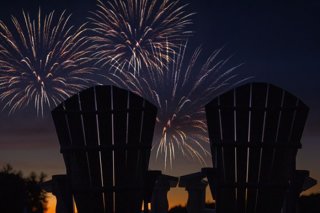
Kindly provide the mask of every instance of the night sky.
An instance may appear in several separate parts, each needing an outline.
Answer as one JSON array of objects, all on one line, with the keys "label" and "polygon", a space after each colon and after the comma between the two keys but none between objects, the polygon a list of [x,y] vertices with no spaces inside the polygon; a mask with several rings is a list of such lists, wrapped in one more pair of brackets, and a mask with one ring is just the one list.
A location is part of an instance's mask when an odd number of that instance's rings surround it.
[{"label": "night sky", "polygon": [[[311,171],[311,176],[320,181],[320,72],[320,4],[317,0],[308,1],[298,0],[287,3],[277,3],[273,4],[268,1],[257,3],[253,1],[229,1],[203,0],[182,0],[183,3],[189,3],[188,10],[196,12],[193,18],[194,22],[192,29],[195,35],[189,39],[189,47],[193,49],[202,44],[204,55],[207,55],[215,49],[224,47],[222,57],[233,56],[227,64],[234,66],[243,63],[237,72],[242,76],[253,76],[255,81],[269,82],[281,87],[301,98],[310,108],[310,112],[302,140],[303,149],[299,151],[297,159],[299,169],[306,169]],[[9,163],[16,169],[22,170],[27,175],[30,171],[45,172],[49,176],[65,172],[63,161],[59,151],[58,141],[51,117],[48,112],[44,118],[39,117],[27,108],[9,116],[7,111],[0,112],[0,166]],[[33,14],[37,14],[39,6],[45,11],[55,10],[59,12],[65,9],[73,13],[72,20],[73,24],[80,24],[84,22],[89,10],[95,10],[95,0],[1,0],[0,17],[4,22],[8,23],[11,13],[20,17],[22,8]],[[202,166],[198,163],[178,156],[173,169],[167,169],[165,173],[178,176],[198,171]],[[150,169],[160,169],[164,166],[162,162],[156,162],[153,155],[150,161]],[[310,191],[315,192],[320,190],[319,184]]]}]

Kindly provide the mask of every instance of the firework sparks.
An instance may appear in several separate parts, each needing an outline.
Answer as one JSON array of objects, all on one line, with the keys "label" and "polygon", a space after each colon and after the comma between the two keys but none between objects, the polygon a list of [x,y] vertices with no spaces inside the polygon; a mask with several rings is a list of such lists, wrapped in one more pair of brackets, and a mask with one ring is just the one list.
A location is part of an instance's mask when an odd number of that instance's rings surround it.
[{"label": "firework sparks", "polygon": [[10,113],[20,108],[33,104],[38,114],[43,112],[46,107],[51,107],[51,105],[56,105],[66,98],[85,87],[92,81],[85,77],[93,71],[88,65],[89,59],[87,58],[88,52],[83,34],[85,30],[84,25],[77,29],[69,25],[70,16],[65,16],[64,11],[60,16],[56,17],[53,11],[43,19],[40,9],[36,20],[31,19],[29,15],[23,11],[23,20],[19,21],[16,17],[12,16],[12,29],[2,21],[0,21],[0,90],[1,92],[0,99],[6,103],[4,108],[10,108]]},{"label": "firework sparks", "polygon": [[93,34],[90,38],[96,44],[92,47],[93,55],[97,59],[97,63],[104,67],[110,64],[117,67],[117,70],[129,69],[136,73],[143,68],[158,68],[164,65],[163,61],[169,61],[168,52],[174,52],[177,44],[192,33],[184,29],[191,24],[190,18],[191,14],[184,11],[186,5],[180,5],[179,0],[156,0],[152,1],[146,0],[110,0],[105,5],[102,1],[98,1],[98,7],[97,11],[92,13],[91,22],[93,26],[92,30]]},{"label": "firework sparks", "polygon": [[128,72],[116,72],[112,74],[106,74],[107,80],[117,85],[135,92],[155,104],[159,108],[155,133],[154,149],[156,149],[156,156],[164,155],[165,168],[169,160],[171,167],[177,151],[181,152],[184,156],[199,160],[201,164],[206,165],[205,157],[210,155],[208,148],[209,139],[207,133],[207,129],[204,106],[214,97],[221,92],[226,89],[241,83],[248,79],[239,79],[238,75],[234,72],[238,66],[227,69],[224,68],[228,60],[217,60],[221,49],[216,51],[203,63],[200,62],[199,57],[201,53],[201,48],[196,49],[188,61],[185,56],[186,45],[182,45],[180,51],[176,54],[174,54],[173,59],[168,66],[169,70],[166,72],[143,71],[138,76]]}]

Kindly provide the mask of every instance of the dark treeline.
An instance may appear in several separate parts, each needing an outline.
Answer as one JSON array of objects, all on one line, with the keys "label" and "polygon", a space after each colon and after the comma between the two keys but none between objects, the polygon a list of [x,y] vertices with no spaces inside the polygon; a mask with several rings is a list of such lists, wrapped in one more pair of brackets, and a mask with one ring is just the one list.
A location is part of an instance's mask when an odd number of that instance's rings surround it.
[{"label": "dark treeline", "polygon": [[45,192],[41,189],[40,184],[45,180],[45,174],[42,173],[38,175],[32,172],[28,177],[23,177],[22,172],[13,170],[13,168],[9,165],[5,165],[0,171],[0,213],[43,213],[46,209],[46,197]]}]

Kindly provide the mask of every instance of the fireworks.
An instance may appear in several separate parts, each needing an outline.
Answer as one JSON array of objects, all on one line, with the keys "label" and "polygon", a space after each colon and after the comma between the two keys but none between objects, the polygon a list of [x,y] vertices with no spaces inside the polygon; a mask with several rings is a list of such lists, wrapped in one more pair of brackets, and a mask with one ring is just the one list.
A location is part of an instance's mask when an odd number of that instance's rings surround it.
[{"label": "fireworks", "polygon": [[204,105],[223,90],[247,80],[239,77],[234,71],[237,67],[226,69],[225,65],[229,59],[219,61],[218,56],[221,50],[214,51],[205,61],[201,61],[201,48],[197,48],[190,57],[186,56],[186,46],[183,42],[192,32],[185,30],[191,23],[190,17],[192,14],[184,11],[186,5],[180,5],[179,0],[125,0],[110,0],[105,4],[98,0],[98,9],[93,13],[90,19],[92,28],[88,29],[83,25],[76,29],[70,23],[70,16],[60,15],[56,17],[53,11],[47,16],[42,17],[40,9],[36,20],[32,20],[29,15],[23,12],[23,20],[12,16],[12,28],[8,27],[4,22],[0,21],[0,99],[5,102],[4,108],[9,108],[11,112],[23,107],[33,104],[37,112],[43,114],[45,108],[58,104],[66,98],[94,83],[92,76],[94,69],[90,65],[94,60],[96,64],[104,68],[111,67],[114,72],[106,72],[104,80],[132,91],[145,98],[158,107],[158,114],[153,147],[157,157],[163,156],[165,168],[170,161],[171,168],[177,153],[196,159],[203,164],[207,163],[205,157],[210,156]]},{"label": "fireworks", "polygon": [[54,11],[43,18],[39,9],[37,20],[33,20],[29,15],[23,12],[23,19],[19,21],[17,17],[12,17],[12,29],[0,20],[0,92],[1,90],[0,99],[6,103],[4,108],[10,108],[10,113],[20,108],[33,104],[38,112],[43,114],[44,109],[52,105],[56,105],[66,98],[78,91],[84,88],[91,82],[86,76],[90,74],[93,70],[88,65],[89,60],[88,57],[87,42],[84,37],[85,27],[81,26],[76,30],[69,22],[70,16],[65,16],[64,12],[60,15],[56,17]]},{"label": "fireworks", "polygon": [[169,0],[156,0],[152,1],[148,0],[110,0],[105,4],[99,0],[97,10],[90,19],[93,26],[92,32],[93,34],[90,38],[95,44],[92,48],[93,56],[97,59],[97,63],[104,67],[111,64],[119,70],[133,70],[133,73],[138,73],[141,68],[159,68],[154,70],[160,70],[164,63],[170,60],[167,56],[177,48],[177,44],[192,33],[185,28],[191,24],[190,18],[191,14],[184,11],[186,5],[180,5],[179,0],[167,1]]},{"label": "fireworks", "polygon": [[175,59],[168,64],[169,71],[163,73],[147,70],[137,75],[127,72],[116,72],[112,74],[106,74],[107,80],[117,85],[130,90],[149,100],[158,107],[158,113],[155,134],[154,149],[156,149],[156,156],[164,155],[165,167],[169,159],[171,167],[177,151],[181,152],[185,156],[195,158],[205,165],[205,157],[211,155],[207,149],[209,141],[207,133],[207,129],[204,106],[214,97],[223,90],[247,80],[243,78],[239,79],[234,71],[237,67],[233,67],[229,69],[224,68],[228,60],[218,60],[218,56],[221,50],[216,51],[203,63],[201,63],[199,57],[201,53],[201,48],[196,49],[188,61],[186,55],[186,45],[182,45],[179,51],[171,57]]}]

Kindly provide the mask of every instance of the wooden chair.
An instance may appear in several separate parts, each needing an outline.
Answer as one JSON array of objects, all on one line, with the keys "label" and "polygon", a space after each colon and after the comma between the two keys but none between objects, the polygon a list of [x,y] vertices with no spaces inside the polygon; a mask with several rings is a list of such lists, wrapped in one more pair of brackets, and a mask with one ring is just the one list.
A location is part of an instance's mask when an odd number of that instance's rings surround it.
[{"label": "wooden chair", "polygon": [[284,200],[290,181],[293,177],[295,170],[295,162],[297,151],[301,146],[300,141],[308,112],[308,107],[299,99],[282,89],[268,83],[250,83],[231,90],[219,96],[206,105],[206,115],[213,159],[214,171],[209,172],[212,177],[207,179],[214,182],[211,186],[216,202],[216,213],[280,213],[284,204]]},{"label": "wooden chair", "polygon": [[52,111],[53,118],[60,143],[61,150],[65,163],[68,176],[77,207],[79,213],[135,213],[140,212],[143,198],[143,189],[149,161],[152,140],[157,111],[156,107],[133,93],[113,86],[96,86],[83,91],[73,96],[61,104]]}]

